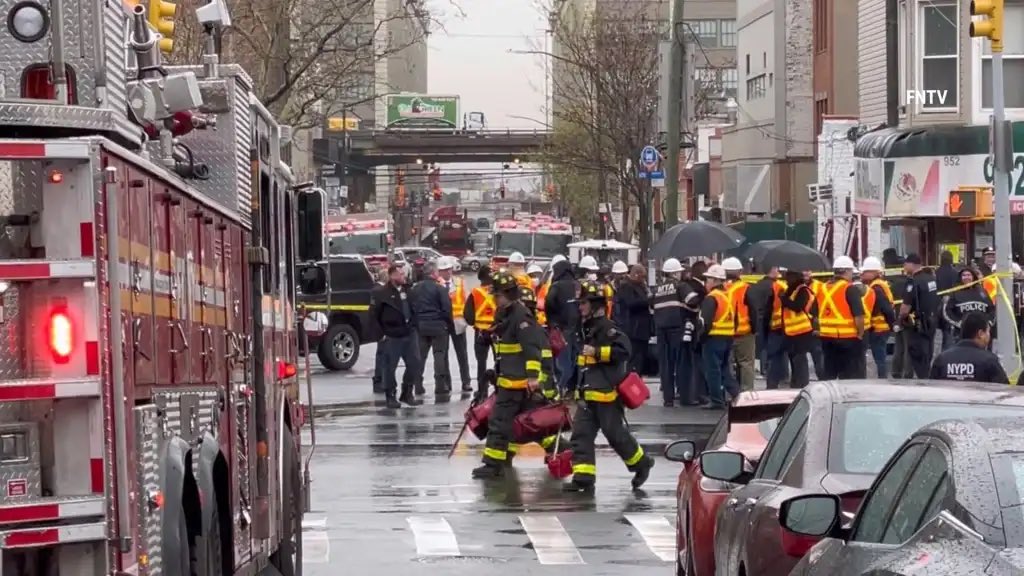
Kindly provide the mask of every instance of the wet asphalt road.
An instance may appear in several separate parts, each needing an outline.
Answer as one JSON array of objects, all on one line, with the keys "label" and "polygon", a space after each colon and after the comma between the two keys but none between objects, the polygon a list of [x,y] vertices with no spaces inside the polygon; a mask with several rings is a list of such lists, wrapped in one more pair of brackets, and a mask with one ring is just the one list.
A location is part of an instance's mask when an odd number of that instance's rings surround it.
[{"label": "wet asphalt road", "polygon": [[[658,461],[643,492],[630,491],[630,473],[599,436],[597,491],[591,496],[561,493],[561,481],[549,477],[539,449],[523,451],[515,460],[514,472],[498,482],[472,481],[470,471],[479,464],[482,442],[468,433],[450,460],[447,455],[462,423],[468,400],[454,396],[448,404],[434,404],[429,393],[424,406],[388,411],[371,391],[374,346],[366,345],[353,371],[333,374],[314,366],[313,406],[317,417],[317,444],[312,459],[312,508],[304,523],[304,563],[306,576],[418,574],[475,575],[483,570],[492,575],[572,574],[603,575],[674,574],[675,483],[680,466],[662,459],[661,452],[668,441],[708,434],[717,416],[692,409],[647,406],[629,413],[630,424],[641,443]],[[449,360],[456,383],[458,370],[453,351]],[[432,367],[428,360],[426,388],[430,392]]]}]

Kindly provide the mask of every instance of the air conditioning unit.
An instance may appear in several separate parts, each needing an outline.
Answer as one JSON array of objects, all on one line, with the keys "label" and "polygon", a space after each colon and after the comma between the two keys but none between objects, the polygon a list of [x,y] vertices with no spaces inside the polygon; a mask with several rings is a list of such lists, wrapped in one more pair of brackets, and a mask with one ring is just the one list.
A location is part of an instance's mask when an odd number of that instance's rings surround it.
[{"label": "air conditioning unit", "polygon": [[811,203],[817,203],[832,201],[834,191],[832,184],[824,184],[816,183],[807,185],[809,199]]}]

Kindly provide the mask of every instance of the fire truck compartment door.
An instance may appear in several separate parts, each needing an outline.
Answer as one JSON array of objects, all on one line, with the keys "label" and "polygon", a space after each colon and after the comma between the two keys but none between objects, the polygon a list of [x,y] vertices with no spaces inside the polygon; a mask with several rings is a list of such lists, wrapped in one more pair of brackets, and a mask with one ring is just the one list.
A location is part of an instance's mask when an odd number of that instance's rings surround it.
[{"label": "fire truck compartment door", "polygon": [[176,565],[180,562],[182,547],[189,543],[180,541],[178,530],[178,522],[184,511],[182,504],[185,481],[185,471],[186,455],[189,450],[189,444],[182,438],[175,436],[166,442],[161,464],[161,483],[164,499],[161,531],[163,567],[163,574],[187,574],[190,567]]}]

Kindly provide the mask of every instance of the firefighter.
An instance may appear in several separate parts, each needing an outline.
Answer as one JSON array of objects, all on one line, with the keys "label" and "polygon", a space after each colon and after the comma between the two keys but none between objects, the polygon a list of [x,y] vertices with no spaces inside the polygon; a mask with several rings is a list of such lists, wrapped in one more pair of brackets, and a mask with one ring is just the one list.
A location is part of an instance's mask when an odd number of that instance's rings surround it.
[{"label": "firefighter", "polygon": [[814,333],[817,313],[816,298],[804,275],[797,271],[787,271],[785,280],[786,286],[780,297],[782,310],[782,329],[784,336],[784,351],[788,360],[791,388],[804,388],[809,382],[809,372],[807,358],[818,339]]},{"label": "firefighter", "polygon": [[650,301],[657,344],[660,382],[664,406],[673,407],[677,398],[682,405],[692,406],[698,404],[692,381],[695,332],[692,312],[685,308],[687,300],[696,300],[698,295],[689,284],[682,279],[684,269],[678,259],[669,258],[662,265],[662,282],[657,285]]},{"label": "firefighter", "polygon": [[925,378],[929,377],[933,354],[933,343],[936,330],[939,299],[936,279],[930,270],[923,267],[921,258],[916,254],[907,254],[904,263],[904,270],[910,277],[905,287],[899,313],[899,320],[903,329],[907,330],[907,355],[917,378]]},{"label": "firefighter", "polygon": [[875,257],[866,257],[863,262],[861,268],[861,277],[867,289],[863,301],[865,317],[866,343],[876,366],[877,377],[883,379],[888,378],[888,366],[887,345],[891,330],[895,322],[894,299],[889,285],[882,276],[883,268],[881,261]]},{"label": "firefighter", "polygon": [[983,312],[967,312],[960,325],[962,339],[951,348],[939,354],[930,369],[930,378],[940,380],[974,381],[1001,384],[1009,384],[1008,378],[1000,363],[998,357],[987,349],[991,342],[989,317]]},{"label": "firefighter", "polygon": [[530,264],[527,269],[527,274],[531,281],[530,289],[535,292],[539,289],[541,277],[543,276],[543,270],[538,264]]},{"label": "firefighter", "polygon": [[852,287],[854,265],[852,259],[844,255],[836,258],[833,264],[834,277],[819,292],[817,297],[819,325],[824,364],[825,380],[865,378],[865,374],[861,373],[864,363],[863,337],[865,329],[865,318],[863,304],[858,290]]},{"label": "firefighter", "polygon": [[[440,258],[436,264],[427,262],[424,266],[424,278],[411,289],[410,300],[416,320],[420,358],[420,366],[424,367],[428,353],[433,352],[434,376],[434,396],[443,401],[451,392],[451,378],[448,360],[450,334],[455,333],[449,293],[441,284],[440,271],[434,268],[446,268],[451,264],[444,258]],[[419,376],[416,393],[420,395],[425,394],[422,371]]]},{"label": "firefighter", "polygon": [[517,251],[512,253],[509,257],[508,262],[508,272],[515,280],[521,286],[533,289],[531,277],[526,273],[526,260],[522,253]]},{"label": "firefighter", "polygon": [[654,460],[646,454],[626,425],[623,406],[618,397],[617,387],[628,374],[628,362],[631,351],[628,337],[610,320],[605,316],[607,293],[603,285],[585,280],[581,285],[579,307],[583,322],[583,344],[577,363],[582,371],[580,388],[577,392],[579,402],[574,421],[571,441],[573,454],[573,480],[564,487],[568,491],[592,491],[596,478],[595,442],[598,431],[603,433],[611,446],[633,474],[632,487],[637,490],[645,483],[654,464]]},{"label": "firefighter", "polygon": [[726,272],[728,279],[726,287],[736,314],[736,330],[733,342],[732,353],[735,375],[741,391],[753,390],[755,375],[755,367],[754,363],[756,354],[755,337],[753,333],[753,327],[756,323],[756,314],[757,306],[749,292],[750,284],[741,279],[743,266],[738,258],[730,257],[725,260],[722,265]]},{"label": "firefighter", "polygon": [[702,355],[703,372],[709,395],[709,402],[702,407],[709,410],[721,410],[725,408],[727,401],[726,395],[736,396],[739,392],[726,374],[730,368],[730,355],[736,328],[736,315],[729,294],[725,289],[726,273],[722,266],[716,264],[709,267],[704,274],[705,283],[708,293],[702,302],[700,315],[703,328]]},{"label": "firefighter", "polygon": [[493,283],[492,272],[489,266],[483,264],[477,274],[480,285],[472,290],[465,302],[463,313],[463,318],[468,325],[473,327],[474,333],[474,352],[477,368],[476,372],[477,388],[475,397],[477,401],[482,401],[488,394],[486,376],[487,360],[491,347],[491,340],[490,335],[494,322],[497,308],[491,291],[491,287]]},{"label": "firefighter", "polygon": [[466,323],[464,319],[464,310],[467,297],[463,278],[453,276],[455,257],[443,257],[444,265],[439,266],[439,281],[448,293],[451,303],[454,330],[451,333],[451,342],[456,354],[461,382],[461,391],[467,393],[472,391],[471,377],[468,359],[468,349],[466,333]]},{"label": "firefighter", "polygon": [[526,405],[532,390],[538,389],[542,352],[535,338],[529,337],[536,321],[520,300],[520,286],[510,273],[499,273],[494,277],[493,290],[498,309],[494,329],[497,379],[496,386],[497,399],[489,420],[489,428],[483,458],[483,465],[473,470],[472,477],[484,479],[501,477],[510,460],[509,446],[512,441],[513,419]]},{"label": "firefighter", "polygon": [[[554,377],[554,360],[549,340],[546,333],[539,323],[529,329],[529,337],[534,339],[541,350],[541,362],[538,380],[540,387],[540,391],[545,398],[554,399],[559,395]],[[534,291],[520,286],[520,300],[530,313],[532,317],[536,319],[538,303]]]}]

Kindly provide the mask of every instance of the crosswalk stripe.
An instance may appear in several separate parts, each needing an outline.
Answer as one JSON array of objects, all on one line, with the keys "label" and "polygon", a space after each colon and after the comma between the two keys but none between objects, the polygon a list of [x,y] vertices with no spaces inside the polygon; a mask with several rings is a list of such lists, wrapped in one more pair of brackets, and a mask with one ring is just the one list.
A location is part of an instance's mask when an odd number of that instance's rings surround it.
[{"label": "crosswalk stripe", "polygon": [[582,558],[573,541],[556,516],[520,516],[519,520],[531,541],[539,563],[547,565],[576,565],[585,563]]},{"label": "crosswalk stripe", "polygon": [[638,531],[650,550],[662,561],[670,562],[675,560],[676,537],[675,529],[664,516],[655,514],[628,514],[624,517]]},{"label": "crosswalk stripe", "polygon": [[413,532],[418,556],[461,556],[457,540],[451,527],[445,518],[440,516],[414,516],[406,519]]}]

